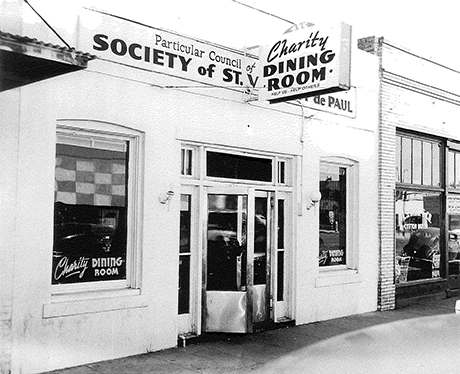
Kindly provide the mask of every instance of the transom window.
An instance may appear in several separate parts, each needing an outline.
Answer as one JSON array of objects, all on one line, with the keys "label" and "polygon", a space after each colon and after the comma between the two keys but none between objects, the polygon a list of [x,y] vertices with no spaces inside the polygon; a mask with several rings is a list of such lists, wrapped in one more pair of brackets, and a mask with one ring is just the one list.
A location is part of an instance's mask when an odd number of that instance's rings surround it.
[{"label": "transom window", "polygon": [[210,151],[207,151],[206,155],[207,167],[207,177],[214,177],[247,180],[252,180],[256,181],[269,182],[273,182],[273,160],[269,158],[254,157],[243,155],[234,154]]},{"label": "transom window", "polygon": [[[225,151],[213,150],[202,147],[191,145],[184,145],[181,149],[181,176],[194,179],[209,178],[219,178],[246,181],[251,181],[281,185],[288,187],[292,182],[290,175],[292,161],[288,158],[276,156],[263,155],[263,156],[244,153],[233,153]],[[197,160],[201,159],[203,155],[206,161],[204,168],[197,166]]]},{"label": "transom window", "polygon": [[413,137],[406,135],[396,135],[396,182],[409,184],[413,184],[437,187],[441,187],[440,167],[441,143],[436,141]]}]

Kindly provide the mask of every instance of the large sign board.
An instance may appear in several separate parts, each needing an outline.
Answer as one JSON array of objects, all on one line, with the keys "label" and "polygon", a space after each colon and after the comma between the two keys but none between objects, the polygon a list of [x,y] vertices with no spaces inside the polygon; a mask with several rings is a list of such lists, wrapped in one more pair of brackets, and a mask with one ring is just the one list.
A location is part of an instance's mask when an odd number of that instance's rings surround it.
[{"label": "large sign board", "polygon": [[240,90],[257,87],[258,79],[256,73],[257,57],[253,55],[171,32],[94,10],[87,10],[85,17],[86,23],[92,27],[83,27],[80,35],[81,49],[96,55],[100,58],[116,62],[123,66],[131,66],[144,71],[149,71],[167,76],[182,78],[190,81],[189,85],[203,84]]},{"label": "large sign board", "polygon": [[268,101],[272,103],[298,99],[318,95],[350,89],[351,32],[351,27],[343,22],[335,26],[329,27],[310,26],[284,35],[269,45],[261,48],[259,62],[260,66],[259,101]]}]

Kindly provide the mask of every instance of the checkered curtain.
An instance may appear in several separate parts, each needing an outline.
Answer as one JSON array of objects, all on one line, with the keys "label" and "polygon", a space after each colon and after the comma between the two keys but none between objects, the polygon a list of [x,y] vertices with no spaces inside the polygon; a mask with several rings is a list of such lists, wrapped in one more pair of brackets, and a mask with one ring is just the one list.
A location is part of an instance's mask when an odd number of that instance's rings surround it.
[{"label": "checkered curtain", "polygon": [[88,159],[80,157],[58,154],[56,158],[55,183],[55,201],[68,204],[79,205],[111,206],[124,207],[126,204],[125,198],[126,192],[126,161],[123,159]]}]

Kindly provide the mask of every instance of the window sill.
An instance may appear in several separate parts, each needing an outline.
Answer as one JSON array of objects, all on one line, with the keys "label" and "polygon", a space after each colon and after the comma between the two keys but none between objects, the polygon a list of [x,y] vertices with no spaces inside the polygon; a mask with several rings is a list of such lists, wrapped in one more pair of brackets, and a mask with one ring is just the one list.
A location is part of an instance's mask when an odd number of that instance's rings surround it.
[{"label": "window sill", "polygon": [[43,305],[43,319],[51,318],[87,314],[128,309],[147,307],[148,304],[144,296],[141,295],[139,289],[124,289],[120,290],[111,290],[69,293],[52,295],[50,302]]},{"label": "window sill", "polygon": [[357,270],[351,269],[345,269],[329,270],[325,271],[321,271],[318,277],[316,278],[315,283],[316,288],[347,284],[357,283],[361,282],[361,277]]}]

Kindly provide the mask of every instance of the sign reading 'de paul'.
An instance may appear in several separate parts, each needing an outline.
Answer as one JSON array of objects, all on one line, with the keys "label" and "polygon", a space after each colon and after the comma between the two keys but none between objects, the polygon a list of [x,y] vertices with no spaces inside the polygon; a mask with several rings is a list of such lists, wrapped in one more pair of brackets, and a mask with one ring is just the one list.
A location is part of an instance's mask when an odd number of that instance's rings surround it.
[{"label": "sign reading 'de paul'", "polygon": [[339,25],[327,28],[315,26],[308,27],[283,35],[272,44],[261,48],[259,62],[261,66],[261,72],[259,85],[259,100],[267,100],[271,103],[292,100],[350,89],[351,27],[341,22]]},{"label": "sign reading 'de paul'", "polygon": [[345,91],[337,92],[329,94],[319,95],[312,96],[305,99],[304,105],[310,108],[334,114],[351,118],[356,118],[356,87],[351,86],[349,90]]}]

